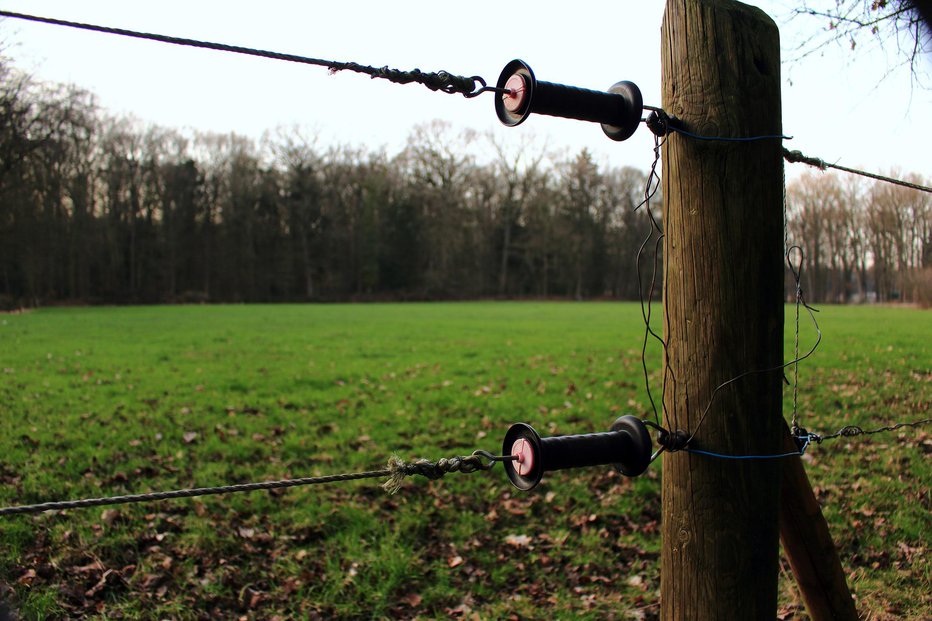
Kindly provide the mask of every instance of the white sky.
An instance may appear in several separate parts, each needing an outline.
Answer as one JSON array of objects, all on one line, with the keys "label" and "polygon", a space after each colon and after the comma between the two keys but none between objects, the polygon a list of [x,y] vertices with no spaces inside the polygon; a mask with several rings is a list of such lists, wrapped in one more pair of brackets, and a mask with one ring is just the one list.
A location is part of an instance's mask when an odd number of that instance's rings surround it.
[{"label": "white sky", "polygon": [[[121,0],[0,0],[6,10],[372,65],[483,76],[493,85],[506,62],[516,57],[527,61],[541,80],[601,90],[622,79],[638,83],[647,104],[660,105],[659,34],[664,2],[601,1],[523,2],[472,0],[468,2],[343,0],[339,2],[211,0],[166,0],[144,3]],[[400,86],[346,71],[332,76],[323,68],[168,45],[9,19],[0,22],[0,38],[16,65],[40,79],[77,84],[96,93],[105,109],[169,127],[233,132],[258,138],[265,130],[296,125],[317,133],[324,144],[339,143],[398,151],[415,123],[444,118],[455,127],[494,132],[497,140],[508,142],[529,133],[552,148],[575,152],[587,146],[603,164],[646,168],[650,162],[651,135],[643,126],[632,139],[618,144],[607,139],[597,125],[534,115],[518,128],[501,127],[494,113],[491,93],[472,100],[429,91],[417,85]],[[902,70],[882,79],[897,59],[894,49],[851,52],[843,46],[831,46],[826,52],[783,67],[784,132],[797,137],[786,145],[826,160],[877,171],[904,170],[932,175],[932,91],[911,87],[909,72]],[[755,2],[780,24],[785,59],[802,37],[816,33],[825,24],[811,18],[787,19],[792,0]],[[801,164],[789,168],[792,177],[803,171]]]}]

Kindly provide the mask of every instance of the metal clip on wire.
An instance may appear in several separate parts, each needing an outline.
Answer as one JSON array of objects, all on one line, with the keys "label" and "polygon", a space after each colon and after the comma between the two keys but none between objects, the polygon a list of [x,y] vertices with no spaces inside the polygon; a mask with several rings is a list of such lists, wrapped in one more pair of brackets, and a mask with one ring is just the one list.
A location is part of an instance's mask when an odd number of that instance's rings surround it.
[{"label": "metal clip on wire", "polygon": [[626,81],[618,82],[604,92],[589,90],[537,80],[532,70],[525,62],[516,59],[507,64],[500,75],[496,87],[501,96],[495,98],[495,110],[500,121],[507,126],[515,126],[523,122],[530,114],[534,113],[600,123],[605,134],[613,140],[622,141],[633,135],[640,122],[643,109],[643,100],[639,89],[634,83]]}]

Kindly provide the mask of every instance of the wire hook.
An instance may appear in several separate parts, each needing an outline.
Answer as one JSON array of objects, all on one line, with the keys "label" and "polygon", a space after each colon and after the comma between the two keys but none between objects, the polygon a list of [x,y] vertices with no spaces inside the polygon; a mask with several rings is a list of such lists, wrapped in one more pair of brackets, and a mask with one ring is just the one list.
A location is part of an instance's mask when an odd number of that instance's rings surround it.
[{"label": "wire hook", "polygon": [[[478,467],[483,470],[491,470],[494,466],[496,462],[503,462],[514,461],[518,459],[518,455],[496,455],[484,450],[477,450],[472,453],[472,456],[477,458]],[[487,464],[482,464],[481,457],[489,460]]]},{"label": "wire hook", "polygon": [[470,79],[481,86],[469,93],[464,93],[464,97],[469,98],[474,98],[486,92],[492,92],[506,94],[510,95],[513,91],[511,89],[488,86],[486,81],[480,76],[472,76]]}]

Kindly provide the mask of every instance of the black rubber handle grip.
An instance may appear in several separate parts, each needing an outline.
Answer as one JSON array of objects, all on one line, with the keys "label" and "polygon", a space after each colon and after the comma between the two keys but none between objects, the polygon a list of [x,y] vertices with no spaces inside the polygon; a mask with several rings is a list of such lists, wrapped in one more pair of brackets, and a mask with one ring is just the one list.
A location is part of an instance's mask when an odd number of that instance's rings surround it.
[{"label": "black rubber handle grip", "polygon": [[538,81],[534,96],[530,103],[530,112],[545,115],[591,122],[614,124],[623,116],[627,106],[624,98],[620,95],[542,81]]},{"label": "black rubber handle grip", "polygon": [[628,432],[611,431],[591,434],[546,437],[541,439],[542,466],[545,472],[565,469],[596,466],[615,463],[631,450],[632,440]]}]

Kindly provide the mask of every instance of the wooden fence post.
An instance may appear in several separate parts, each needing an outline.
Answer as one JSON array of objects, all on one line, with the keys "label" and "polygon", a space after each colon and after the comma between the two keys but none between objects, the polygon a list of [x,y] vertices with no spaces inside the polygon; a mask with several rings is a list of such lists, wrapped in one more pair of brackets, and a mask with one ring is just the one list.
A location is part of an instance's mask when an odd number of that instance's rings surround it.
[{"label": "wooden fence post", "polygon": [[[664,406],[667,426],[693,433],[717,386],[747,371],[776,367],[783,362],[783,229],[781,140],[771,139],[748,142],[705,141],[675,133],[668,136],[663,152],[664,240],[664,330],[670,370],[665,379]],[[663,455],[663,514],[661,566],[661,618],[666,620],[739,619],[775,619],[778,573],[778,510],[781,463],[777,460],[728,460],[682,452]],[[691,132],[705,136],[746,137],[781,134],[779,35],[775,23],[758,9],[729,0],[667,0],[662,31],[663,108]],[[691,446],[728,455],[775,454],[783,447],[781,372],[751,373],[719,391]]]}]

